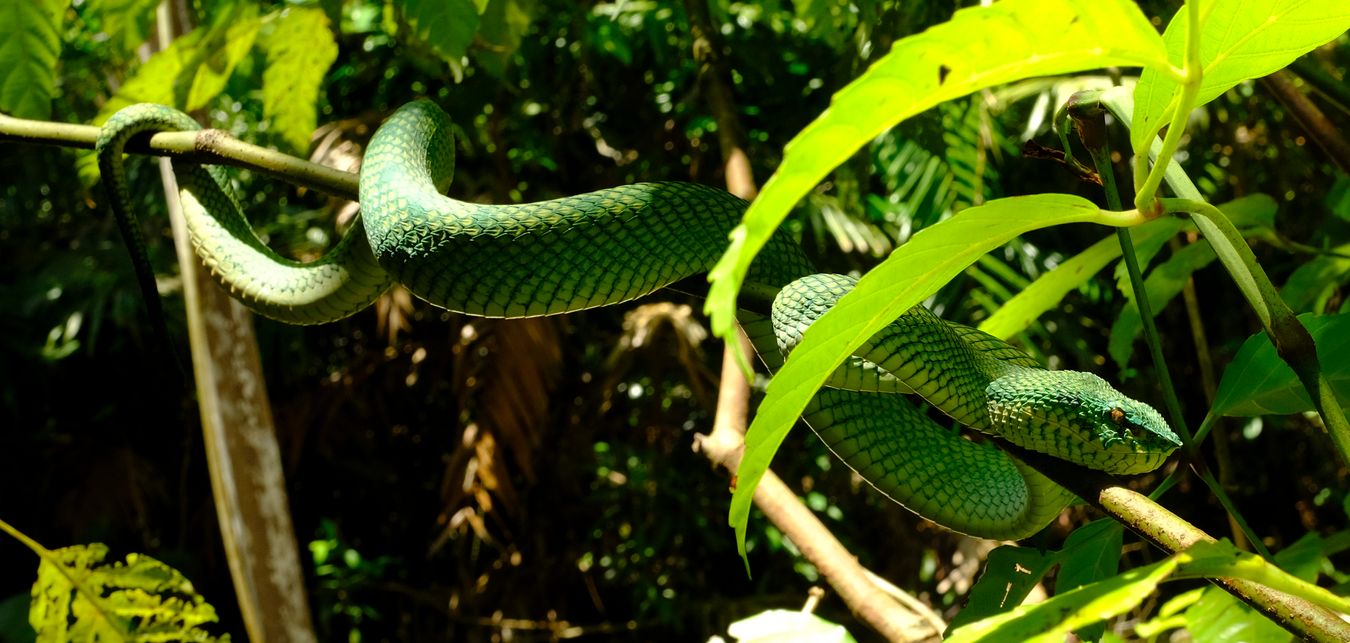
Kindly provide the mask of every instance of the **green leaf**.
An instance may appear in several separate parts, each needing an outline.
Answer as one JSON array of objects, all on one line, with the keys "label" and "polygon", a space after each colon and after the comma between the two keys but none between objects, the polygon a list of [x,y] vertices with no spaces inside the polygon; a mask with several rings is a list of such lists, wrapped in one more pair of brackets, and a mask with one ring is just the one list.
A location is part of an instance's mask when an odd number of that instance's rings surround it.
[{"label": "green leaf", "polygon": [[[1310,532],[1293,544],[1274,555],[1274,561],[1288,576],[1258,557],[1238,551],[1228,542],[1198,544],[1187,552],[1197,557],[1193,564],[1205,565],[1207,559],[1230,566],[1223,575],[1245,578],[1307,599],[1335,610],[1328,602],[1307,594],[1325,592],[1312,584],[1327,558],[1323,548],[1326,541]],[[1219,588],[1211,586],[1204,589],[1203,596],[1184,612],[1188,628],[1196,641],[1290,641],[1289,633],[1266,617]],[[1188,572],[1179,569],[1178,576],[1185,576]],[[1305,591],[1295,587],[1301,580]],[[1336,599],[1328,593],[1324,598]]]},{"label": "green leaf", "polygon": [[254,4],[239,3],[229,14],[229,18],[217,23],[212,29],[206,31],[200,44],[194,48],[175,84],[175,102],[186,111],[192,111],[202,108],[221,93],[235,68],[251,50],[261,24]]},{"label": "green leaf", "polygon": [[34,119],[48,119],[51,113],[51,101],[55,93],[55,70],[61,49],[60,30],[62,17],[68,4],[67,0],[6,0],[0,3],[0,63],[0,110],[16,117]]},{"label": "green leaf", "polygon": [[[1196,106],[1203,105],[1244,80],[1261,77],[1281,69],[1300,56],[1344,33],[1350,26],[1350,4],[1342,0],[1207,0],[1200,7],[1200,57],[1203,73]],[[1145,69],[1136,86],[1134,96],[1135,109],[1131,128],[1131,140],[1134,151],[1148,150],[1148,143],[1171,118],[1174,107],[1169,104],[1180,89],[1179,83],[1157,69]],[[1170,62],[1177,67],[1182,66],[1189,13],[1183,8],[1174,15],[1163,36]]]},{"label": "green leaf", "polygon": [[124,55],[129,55],[149,38],[159,0],[86,0],[83,14],[86,19],[95,20],[100,26],[100,31],[108,36],[108,43]]},{"label": "green leaf", "polygon": [[794,643],[854,643],[855,640],[844,627],[807,612],[784,610],[766,610],[749,618],[732,623],[727,632],[740,643],[767,643],[780,641]]},{"label": "green leaf", "polygon": [[414,36],[447,61],[456,64],[464,57],[479,27],[481,15],[486,7],[486,0],[396,0],[395,4],[401,6],[404,17],[411,28]]},{"label": "green leaf", "polygon": [[1133,569],[1110,579],[1058,595],[1042,603],[1020,607],[1008,613],[995,616],[958,629],[946,640],[950,643],[962,643],[974,641],[1063,641],[1070,632],[1129,611],[1155,592],[1158,584],[1169,576],[1179,563],[1177,557],[1170,557],[1158,563]]},{"label": "green leaf", "polygon": [[1342,175],[1337,178],[1335,183],[1325,198],[1327,206],[1335,216],[1343,220],[1350,221],[1350,177]]},{"label": "green leaf", "polygon": [[1061,568],[1056,581],[1055,590],[1057,594],[1066,592],[1115,575],[1118,570],[1123,540],[1123,527],[1113,519],[1099,519],[1078,528],[1068,536],[1062,550]]},{"label": "green leaf", "polygon": [[[120,109],[136,103],[158,103],[189,111],[201,108],[220,93],[233,70],[251,48],[261,24],[254,5],[245,3],[235,7],[213,26],[202,26],[177,39],[166,49],[157,53],[135,70],[133,74],[103,106],[90,124],[100,125]],[[93,152],[80,155],[78,169],[82,182],[91,186],[98,181],[98,171]]]},{"label": "green leaf", "polygon": [[491,0],[482,16],[482,22],[479,31],[482,47],[475,50],[474,58],[478,65],[494,77],[502,77],[512,56],[519,47],[524,34],[528,30],[535,5],[535,0]]},{"label": "green leaf", "polygon": [[87,546],[75,546],[44,552],[33,589],[29,620],[40,641],[160,641],[171,640],[194,641],[227,641],[228,637],[214,637],[200,626],[218,621],[214,608],[195,592],[190,582],[176,570],[148,556],[129,553],[125,562],[105,561],[108,549],[105,545],[95,543]]},{"label": "green leaf", "polygon": [[[1121,249],[1117,236],[1112,234],[1042,275],[1008,301],[980,325],[978,329],[1005,340],[1023,331],[1045,312],[1059,304],[1067,294],[1088,281],[1112,261],[1120,257]],[[1156,219],[1131,231],[1136,246],[1153,245],[1160,247],[1185,226],[1183,220],[1172,217]]]},{"label": "green leaf", "polygon": [[[1160,266],[1151,271],[1145,281],[1145,288],[1152,311],[1155,317],[1180,293],[1194,272],[1212,263],[1217,258],[1211,246],[1203,241],[1182,247]],[[1123,369],[1128,363],[1133,352],[1133,347],[1143,328],[1143,323],[1138,306],[1133,303],[1133,293],[1126,289],[1127,297],[1131,303],[1123,307],[1110,331],[1109,352],[1119,367]]]},{"label": "green leaf", "polygon": [[[1118,571],[1123,541],[1123,526],[1113,519],[1100,519],[1082,526],[1070,534],[1062,549],[1060,570],[1055,582],[1055,593],[1061,594],[1114,576]],[[1080,640],[1099,640],[1105,630],[1104,622],[1087,626],[1076,633]]]},{"label": "green leaf", "polygon": [[730,247],[708,276],[712,284],[706,306],[715,334],[724,338],[734,337],[735,299],[753,259],[791,209],[818,182],[866,143],[902,120],[938,104],[989,86],[1035,76],[1065,73],[1113,65],[1132,66],[1165,64],[1165,51],[1159,36],[1134,3],[1121,0],[1079,2],[1072,0],[1007,0],[990,5],[959,10],[950,21],[896,42],[889,53],[856,80],[835,95],[830,108],[798,134],[786,148],[783,161],[730,237]]},{"label": "green leaf", "polygon": [[967,605],[949,622],[948,632],[954,631],[968,624],[1010,611],[1020,605],[1025,598],[1059,560],[1056,552],[1044,553],[1035,549],[1007,545],[991,550],[986,561],[984,571],[969,592]]},{"label": "green leaf", "polygon": [[933,293],[984,254],[1031,230],[1068,223],[1093,222],[1114,226],[1135,221],[1131,218],[1102,211],[1089,201],[1072,195],[1047,194],[1000,199],[964,211],[916,234],[875,269],[862,277],[854,288],[805,332],[802,341],[767,387],[767,393],[746,436],[746,445],[728,520],[736,531],[738,548],[744,558],[744,538],[753,492],[780,444],[810,399],[836,367],[870,336]]},{"label": "green leaf", "polygon": [[[1300,266],[1291,274],[1288,280],[1280,290],[1280,295],[1294,311],[1316,311],[1323,306],[1328,295],[1338,286],[1345,283],[1350,276],[1350,257],[1332,255],[1318,255]],[[1350,242],[1332,249],[1340,255],[1350,254]]]},{"label": "green leaf", "polygon": [[[1224,372],[1211,413],[1234,416],[1300,413],[1314,409],[1306,391],[1291,369],[1277,354],[1267,334],[1258,332],[1247,340]],[[1298,317],[1308,329],[1316,344],[1318,359],[1324,375],[1343,404],[1350,402],[1350,313],[1328,315],[1303,314]]]},{"label": "green leaf", "polygon": [[263,97],[264,115],[271,120],[273,130],[291,152],[308,152],[311,136],[317,124],[317,104],[323,79],[337,56],[338,49],[330,30],[330,23],[322,9],[293,7],[283,11],[274,29],[263,42],[267,53],[267,66],[263,73]]}]

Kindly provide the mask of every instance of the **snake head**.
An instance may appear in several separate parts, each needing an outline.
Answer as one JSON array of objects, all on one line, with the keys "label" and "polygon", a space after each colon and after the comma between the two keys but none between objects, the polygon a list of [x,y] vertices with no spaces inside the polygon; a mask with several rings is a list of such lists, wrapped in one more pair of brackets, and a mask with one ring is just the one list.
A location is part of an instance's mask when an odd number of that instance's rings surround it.
[{"label": "snake head", "polygon": [[1092,468],[1116,474],[1142,473],[1158,468],[1181,442],[1159,413],[1149,405],[1129,398],[1095,375],[1072,371],[1048,371],[1036,369],[1019,369],[991,382],[986,390],[992,432],[1017,445]]}]

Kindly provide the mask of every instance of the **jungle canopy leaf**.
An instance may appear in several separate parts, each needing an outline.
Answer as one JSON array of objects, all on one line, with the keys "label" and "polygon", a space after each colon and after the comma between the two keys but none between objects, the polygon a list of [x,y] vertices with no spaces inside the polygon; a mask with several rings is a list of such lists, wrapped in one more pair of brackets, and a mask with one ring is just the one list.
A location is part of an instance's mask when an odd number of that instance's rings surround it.
[{"label": "jungle canopy leaf", "polygon": [[865,340],[937,290],[986,253],[1029,231],[1061,224],[1091,222],[1118,226],[1129,218],[1102,211],[1088,200],[1072,195],[1044,194],[1000,199],[967,210],[919,232],[872,271],[863,276],[853,289],[807,330],[797,348],[769,384],[766,394],[746,435],[746,445],[731,506],[729,522],[736,531],[738,550],[745,557],[745,531],[754,490],[791,426],[827,378]]},{"label": "jungle canopy leaf", "polygon": [[275,28],[266,38],[267,66],[263,74],[263,101],[264,115],[271,120],[273,130],[291,151],[303,154],[308,151],[310,138],[317,124],[316,104],[320,93],[320,86],[329,68],[337,58],[338,48],[330,31],[328,18],[321,9],[293,7],[285,10],[278,20]]},{"label": "jungle canopy leaf", "polygon": [[55,70],[61,49],[60,30],[62,17],[68,4],[62,0],[11,0],[0,4],[0,61],[5,62],[0,67],[0,111],[20,118],[45,119],[51,116],[51,101],[55,92]]},{"label": "jungle canopy leaf", "polygon": [[[1247,416],[1271,414],[1292,414],[1312,410],[1313,406],[1304,388],[1288,365],[1280,358],[1266,333],[1257,333],[1246,341],[1225,371],[1219,385],[1212,413],[1230,416]],[[1342,404],[1350,403],[1350,313],[1329,315],[1302,314],[1298,316],[1316,342],[1318,358],[1323,372]]]},{"label": "jungle canopy leaf", "polygon": [[[1204,70],[1196,106],[1205,104],[1242,81],[1267,75],[1280,69],[1309,51],[1344,33],[1350,26],[1350,4],[1342,0],[1211,0],[1201,3],[1200,61]],[[1134,94],[1135,109],[1131,129],[1131,141],[1135,150],[1147,150],[1147,143],[1171,117],[1175,107],[1170,103],[1181,87],[1172,77],[1153,68],[1146,68],[1141,75]],[[1182,66],[1188,25],[1187,12],[1183,6],[1171,20],[1163,36],[1170,62],[1177,67]]]},{"label": "jungle canopy leaf", "polygon": [[793,206],[827,174],[880,133],[911,116],[939,104],[983,88],[1035,76],[1058,74],[1110,66],[1166,65],[1166,50],[1159,35],[1134,3],[1124,0],[1105,0],[1087,3],[1068,0],[1008,0],[991,5],[960,10],[947,22],[896,42],[889,53],[833,97],[831,107],[803,130],[786,147],[783,162],[730,236],[730,247],[710,273],[711,286],[706,306],[715,334],[723,338],[734,337],[735,300],[751,262]]}]

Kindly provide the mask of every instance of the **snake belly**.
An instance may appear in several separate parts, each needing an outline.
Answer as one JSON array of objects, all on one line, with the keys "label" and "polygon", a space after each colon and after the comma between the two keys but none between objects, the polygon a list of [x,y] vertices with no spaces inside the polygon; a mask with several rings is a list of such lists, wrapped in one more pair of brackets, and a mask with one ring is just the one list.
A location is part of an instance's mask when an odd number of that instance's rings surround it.
[{"label": "snake belly", "polygon": [[[728,232],[738,223],[747,203],[723,191],[686,182],[640,183],[535,203],[500,205],[471,204],[444,196],[454,170],[454,141],[449,116],[426,99],[403,106],[378,129],[369,144],[360,175],[361,218],[321,260],[300,264],[273,253],[252,231],[221,169],[174,162],[193,248],[218,281],[259,314],[292,324],[322,323],[346,317],[370,305],[394,282],[433,305],[474,316],[519,317],[555,314],[627,302],[709,269],[726,249]],[[941,427],[900,394],[913,393],[961,424],[1037,451],[1114,473],[1136,473],[1157,468],[1180,443],[1156,411],[1119,393],[1095,376],[1067,371],[1046,371],[1019,350],[976,330],[942,321],[918,306],[875,335],[848,360],[817,395],[802,416],[834,453],[882,493],[927,519],[954,530],[986,538],[1019,539],[1041,530],[1073,496],[1003,451]],[[808,326],[853,286],[851,277],[818,274],[792,239],[779,232],[753,263],[744,288],[776,294],[771,318],[742,311],[741,323],[768,369],[775,371]],[[143,286],[150,273],[127,196],[121,149],[130,137],[140,132],[197,129],[196,122],[169,107],[141,104],[120,111],[105,124],[97,146],[101,170]]]}]

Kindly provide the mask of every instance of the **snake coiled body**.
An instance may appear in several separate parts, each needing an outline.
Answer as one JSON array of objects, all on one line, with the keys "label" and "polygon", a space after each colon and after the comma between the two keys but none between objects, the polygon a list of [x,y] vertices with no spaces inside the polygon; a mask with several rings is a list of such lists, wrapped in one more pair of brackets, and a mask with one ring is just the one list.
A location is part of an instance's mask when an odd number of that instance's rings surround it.
[{"label": "snake coiled body", "polygon": [[[320,261],[302,265],[274,254],[252,232],[220,169],[175,163],[185,214],[195,250],[222,285],[259,313],[288,323],[307,324],[339,320],[369,306],[391,283],[400,283],[422,299],[446,309],[479,316],[520,317],[562,313],[629,301],[708,270],[725,249],[727,235],[745,210],[745,202],[722,191],[689,183],[641,183],[531,204],[480,205],[444,197],[455,165],[449,117],[428,100],[401,107],[371,138],[360,176],[361,221]],[[962,424],[1027,448],[1113,473],[1137,473],[1157,468],[1180,443],[1155,410],[1123,395],[1092,374],[1045,370],[1020,351],[981,331],[943,321],[917,306],[863,345],[818,394],[803,417],[829,447],[874,487],[913,511],[948,528],[983,537],[1013,539],[1029,536],[1045,526],[1073,496],[991,444],[972,441],[941,427],[900,395],[911,392]],[[776,294],[771,319],[744,311],[741,322],[769,370],[777,368],[808,326],[854,285],[850,277],[818,274],[788,236],[779,233],[756,259],[745,287]],[[120,111],[105,124],[98,146],[101,170],[140,274],[149,274],[126,196],[121,147],[137,132],[197,128],[190,118],[163,106],[136,105]]]}]

